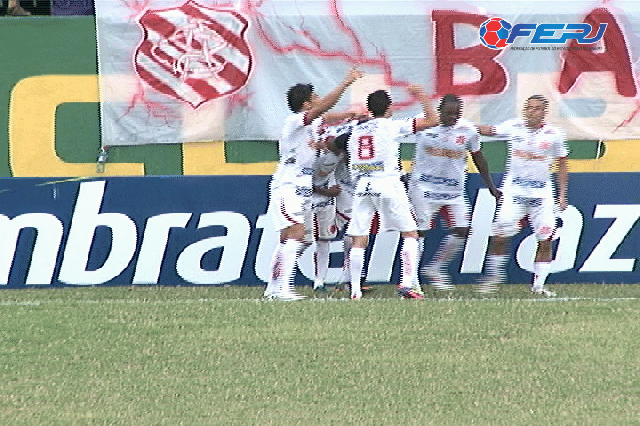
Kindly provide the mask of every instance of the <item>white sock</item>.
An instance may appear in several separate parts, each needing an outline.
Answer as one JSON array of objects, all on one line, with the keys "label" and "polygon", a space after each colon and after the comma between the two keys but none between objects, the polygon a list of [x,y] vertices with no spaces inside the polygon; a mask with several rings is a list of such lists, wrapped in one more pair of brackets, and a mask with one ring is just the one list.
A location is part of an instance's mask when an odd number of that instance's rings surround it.
[{"label": "white sock", "polygon": [[349,262],[349,253],[351,253],[351,248],[353,244],[353,240],[347,235],[345,235],[342,241],[342,249],[344,256],[344,265],[342,268],[344,276],[344,282],[351,281],[351,268]]},{"label": "white sock", "polygon": [[[417,268],[419,268],[423,256],[424,250],[425,238],[423,237],[418,237],[417,242],[418,240],[418,247],[417,264]],[[419,274],[415,274],[415,276],[412,287],[420,287],[419,276]]]},{"label": "white sock", "polygon": [[297,255],[301,242],[294,239],[289,239],[284,242],[281,252],[282,254],[282,272],[279,281],[279,291],[283,292],[294,291],[295,266],[296,268]]},{"label": "white sock", "polygon": [[400,285],[406,287],[412,287],[413,283],[417,281],[417,270],[418,248],[418,241],[414,238],[403,238],[401,253],[401,276]]},{"label": "white sock", "polygon": [[343,264],[342,273],[337,283],[343,283],[352,281],[351,280],[350,266],[349,259],[350,251],[352,247],[352,239],[348,236],[344,236],[343,241],[343,259],[344,257]]},{"label": "white sock", "polygon": [[431,262],[434,267],[439,268],[445,267],[458,253],[463,247],[464,243],[464,239],[456,235],[448,234],[442,240]]},{"label": "white sock", "polygon": [[316,282],[320,281],[323,283],[326,278],[329,265],[330,253],[330,241],[316,241],[316,250],[314,254],[315,270],[315,274]]},{"label": "white sock", "polygon": [[506,275],[505,267],[508,259],[509,258],[505,255],[488,254],[487,261],[486,269],[487,275],[494,276],[505,277]]},{"label": "white sock", "polygon": [[361,293],[361,278],[364,265],[365,249],[363,248],[352,247],[350,251],[349,258],[349,262],[351,278],[351,293],[352,295]]},{"label": "white sock", "polygon": [[278,243],[272,255],[270,271],[271,271],[270,278],[265,291],[265,294],[274,294],[278,292],[279,288],[278,280],[282,272],[281,254],[284,244]]},{"label": "white sock", "polygon": [[533,288],[542,288],[545,284],[546,279],[550,272],[550,262],[534,262],[534,273]]},{"label": "white sock", "polygon": [[422,256],[424,251],[425,240],[425,237],[418,237],[417,242],[418,240],[418,256],[419,260]]}]

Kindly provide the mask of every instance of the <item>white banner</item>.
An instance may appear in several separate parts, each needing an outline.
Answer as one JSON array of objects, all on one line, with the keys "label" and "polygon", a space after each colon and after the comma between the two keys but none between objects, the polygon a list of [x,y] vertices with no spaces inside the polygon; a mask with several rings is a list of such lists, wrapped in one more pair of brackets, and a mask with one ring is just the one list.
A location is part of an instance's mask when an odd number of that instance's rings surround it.
[{"label": "white banner", "polygon": [[362,106],[368,93],[379,88],[390,89],[400,116],[414,114],[420,110],[407,99],[403,88],[409,84],[420,84],[436,96],[454,92],[465,99],[464,116],[478,123],[495,124],[518,115],[526,97],[542,93],[551,100],[549,121],[562,127],[573,140],[640,139],[640,36],[640,3],[629,1],[595,3],[588,1],[470,1],[466,2],[296,0],[247,0],[235,2],[219,2],[208,0],[95,0],[100,80],[102,139],[103,146],[230,140],[278,140],[281,124],[288,113],[284,92],[294,83],[310,81],[321,96],[336,85],[349,67],[357,64],[367,76],[349,89],[336,109]]}]

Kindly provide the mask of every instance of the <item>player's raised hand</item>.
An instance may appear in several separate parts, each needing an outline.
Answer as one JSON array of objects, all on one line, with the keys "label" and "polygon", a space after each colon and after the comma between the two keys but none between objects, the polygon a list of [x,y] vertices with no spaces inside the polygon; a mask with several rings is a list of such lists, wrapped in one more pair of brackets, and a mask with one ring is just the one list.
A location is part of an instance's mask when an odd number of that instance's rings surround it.
[{"label": "player's raised hand", "polygon": [[356,67],[351,67],[353,68],[350,68],[346,75],[344,79],[345,84],[349,85],[358,79],[363,77],[364,73]]},{"label": "player's raised hand", "polygon": [[415,98],[422,99],[427,96],[426,95],[426,94],[423,87],[418,85],[410,85],[406,87],[407,92],[412,96]]},{"label": "player's raised hand", "polygon": [[410,85],[406,87],[407,92],[415,99],[416,99],[422,104],[424,115],[424,119],[417,119],[416,124],[416,128],[419,130],[423,130],[426,128],[437,126],[439,123],[439,119],[438,115],[434,110],[431,104],[431,100],[422,87],[418,85]]}]

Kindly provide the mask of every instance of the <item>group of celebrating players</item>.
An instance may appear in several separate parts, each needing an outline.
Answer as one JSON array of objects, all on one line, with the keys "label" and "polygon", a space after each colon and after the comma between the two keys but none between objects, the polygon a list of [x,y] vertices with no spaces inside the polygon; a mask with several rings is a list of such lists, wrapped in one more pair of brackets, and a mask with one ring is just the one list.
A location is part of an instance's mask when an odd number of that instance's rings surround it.
[{"label": "group of celebrating players", "polygon": [[[314,241],[315,291],[323,291],[329,264],[330,242],[343,232],[344,262],[341,283],[348,283],[351,299],[362,299],[362,275],[369,235],[377,232],[398,231],[402,237],[400,275],[397,291],[402,298],[424,299],[419,270],[434,289],[444,291],[456,289],[447,271],[449,264],[463,248],[470,231],[470,206],[465,189],[467,158],[469,154],[498,206],[493,223],[485,271],[475,288],[479,293],[493,293],[506,281],[509,241],[528,221],[538,241],[531,292],[551,297],[556,296],[544,286],[552,258],[552,241],[556,226],[556,205],[563,211],[567,205],[567,139],[561,130],[545,122],[549,102],[538,94],[526,99],[522,118],[510,120],[496,126],[476,125],[462,118],[462,100],[450,93],[441,98],[436,112],[421,87],[407,86],[407,93],[422,104],[422,115],[411,119],[392,119],[392,99],[386,90],[378,90],[368,94],[366,115],[349,112],[328,112],[352,83],[363,75],[353,67],[336,88],[320,98],[310,84],[296,84],[287,91],[287,102],[292,114],[286,119],[279,142],[280,161],[270,185],[270,207],[280,239],[271,259],[271,277],[263,296],[270,299],[297,300],[304,298],[294,288],[295,266],[300,253]],[[481,150],[480,135],[508,138],[509,154],[501,188],[496,188]],[[425,237],[439,215],[445,221],[448,231],[431,260],[420,269]],[[407,135],[413,135],[416,147],[412,171],[403,177],[398,145]],[[552,166],[557,162],[557,192],[552,182]]]}]

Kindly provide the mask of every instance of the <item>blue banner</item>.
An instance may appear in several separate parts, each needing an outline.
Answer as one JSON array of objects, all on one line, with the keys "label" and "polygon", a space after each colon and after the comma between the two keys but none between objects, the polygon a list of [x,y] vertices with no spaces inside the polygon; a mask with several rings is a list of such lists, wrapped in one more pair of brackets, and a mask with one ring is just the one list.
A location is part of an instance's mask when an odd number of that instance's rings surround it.
[{"label": "blue banner", "polygon": [[[168,177],[114,177],[90,180],[53,180],[45,178],[8,178],[0,180],[0,233],[3,243],[0,249],[0,285],[6,288],[22,288],[38,286],[127,285],[264,285],[269,275],[269,262],[277,239],[268,210],[268,176],[172,176]],[[570,175],[569,208],[560,215],[550,283],[638,283],[637,253],[640,237],[636,224],[640,214],[640,205],[634,197],[640,178],[636,173],[579,173]],[[472,232],[463,254],[450,266],[454,283],[473,283],[481,272],[486,254],[490,225],[495,206],[478,175],[471,174],[468,183],[469,198],[473,206]],[[385,233],[373,238],[367,253],[366,278],[370,283],[398,282],[398,233]],[[527,228],[512,241],[509,268],[509,283],[526,283],[530,281],[535,241]],[[297,284],[311,284],[313,244],[300,258]],[[329,281],[339,277],[342,259],[340,242],[332,245]],[[440,226],[427,237],[425,260],[434,252],[444,231]]]}]

